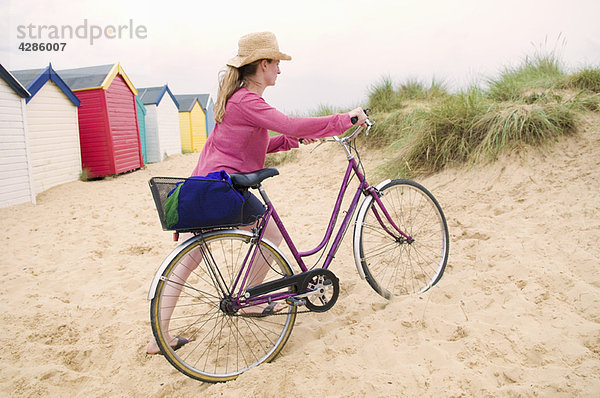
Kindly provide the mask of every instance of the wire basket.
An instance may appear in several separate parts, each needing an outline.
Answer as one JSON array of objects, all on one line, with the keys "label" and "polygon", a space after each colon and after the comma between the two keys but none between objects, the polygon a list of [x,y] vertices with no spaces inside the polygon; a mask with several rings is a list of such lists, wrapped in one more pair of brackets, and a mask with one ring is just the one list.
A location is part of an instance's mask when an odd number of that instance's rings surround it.
[{"label": "wire basket", "polygon": [[[171,177],[154,177],[149,180],[149,184],[162,227],[166,231],[176,231],[180,232],[195,231],[218,228],[238,226],[242,224],[243,214],[243,206],[240,205],[239,211],[239,215],[229,216],[225,219],[220,219],[217,217],[210,217],[205,221],[200,222],[195,225],[182,228],[169,227],[167,220],[165,209],[165,205],[170,195],[178,186],[187,181],[192,181],[195,183],[209,182],[213,184],[223,184],[221,191],[235,190],[235,188],[226,181],[208,180]],[[209,204],[198,203],[198,206],[207,206],[213,208],[217,214],[215,201]]]}]

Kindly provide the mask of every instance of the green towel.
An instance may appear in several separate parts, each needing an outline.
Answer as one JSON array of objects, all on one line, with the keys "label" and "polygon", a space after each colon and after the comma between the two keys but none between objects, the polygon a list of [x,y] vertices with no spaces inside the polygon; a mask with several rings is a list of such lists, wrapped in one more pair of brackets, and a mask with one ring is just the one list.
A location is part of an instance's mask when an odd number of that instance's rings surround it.
[{"label": "green towel", "polygon": [[179,196],[180,190],[183,184],[180,183],[167,199],[165,203],[165,220],[168,228],[170,228],[179,222],[179,215],[178,210]]}]

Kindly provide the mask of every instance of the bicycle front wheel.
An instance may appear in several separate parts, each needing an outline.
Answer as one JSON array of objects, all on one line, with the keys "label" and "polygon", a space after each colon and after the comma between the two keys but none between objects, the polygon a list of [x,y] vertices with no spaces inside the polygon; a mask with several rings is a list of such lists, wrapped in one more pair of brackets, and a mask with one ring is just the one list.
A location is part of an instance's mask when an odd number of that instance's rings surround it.
[{"label": "bicycle front wheel", "polygon": [[[296,308],[290,306],[279,314],[263,317],[240,316],[240,312],[235,313],[227,309],[225,297],[232,296],[231,288],[240,272],[241,265],[249,251],[256,247],[251,242],[252,234],[239,230],[213,231],[193,238],[189,244],[184,244],[162,272],[150,305],[152,330],[162,353],[173,366],[186,375],[205,382],[220,382],[234,379],[243,372],[262,363],[272,361],[280,352],[291,334],[296,315]],[[265,282],[292,275],[292,269],[280,251],[270,243],[261,241],[259,255],[265,266],[255,278]],[[188,339],[188,343],[176,349],[173,345],[177,341],[176,337]]]},{"label": "bicycle front wheel", "polygon": [[393,296],[423,293],[436,284],[442,276],[447,262],[449,247],[449,235],[446,220],[438,202],[428,190],[414,181],[398,179],[390,181],[379,189],[380,200],[393,221],[411,239],[407,239],[396,232],[373,197],[367,197],[359,210],[354,231],[354,254],[358,267],[362,268],[365,278],[373,289],[382,296],[389,299]]}]

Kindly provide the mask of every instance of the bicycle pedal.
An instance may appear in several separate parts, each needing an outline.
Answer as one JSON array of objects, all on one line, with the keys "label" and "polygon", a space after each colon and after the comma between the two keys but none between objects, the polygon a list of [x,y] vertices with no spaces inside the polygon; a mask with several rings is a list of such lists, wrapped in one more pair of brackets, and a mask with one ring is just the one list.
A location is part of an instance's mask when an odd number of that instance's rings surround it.
[{"label": "bicycle pedal", "polygon": [[306,300],[304,299],[297,299],[293,297],[291,297],[286,299],[286,302],[288,305],[296,307],[301,306],[306,304]]}]

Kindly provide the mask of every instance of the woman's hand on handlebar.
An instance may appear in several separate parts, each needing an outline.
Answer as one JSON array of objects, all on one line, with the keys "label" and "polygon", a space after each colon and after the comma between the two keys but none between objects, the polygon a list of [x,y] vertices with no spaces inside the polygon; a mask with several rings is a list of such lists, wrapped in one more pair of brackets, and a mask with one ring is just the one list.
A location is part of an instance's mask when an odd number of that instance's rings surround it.
[{"label": "woman's hand on handlebar", "polygon": [[361,125],[362,127],[366,127],[366,125],[365,121],[367,120],[367,116],[363,109],[360,107],[354,109],[349,112],[348,113],[351,119],[355,117],[357,121],[353,124]]},{"label": "woman's hand on handlebar", "polygon": [[318,139],[306,138],[302,138],[298,140],[301,144],[306,145],[318,142],[319,141]]}]

